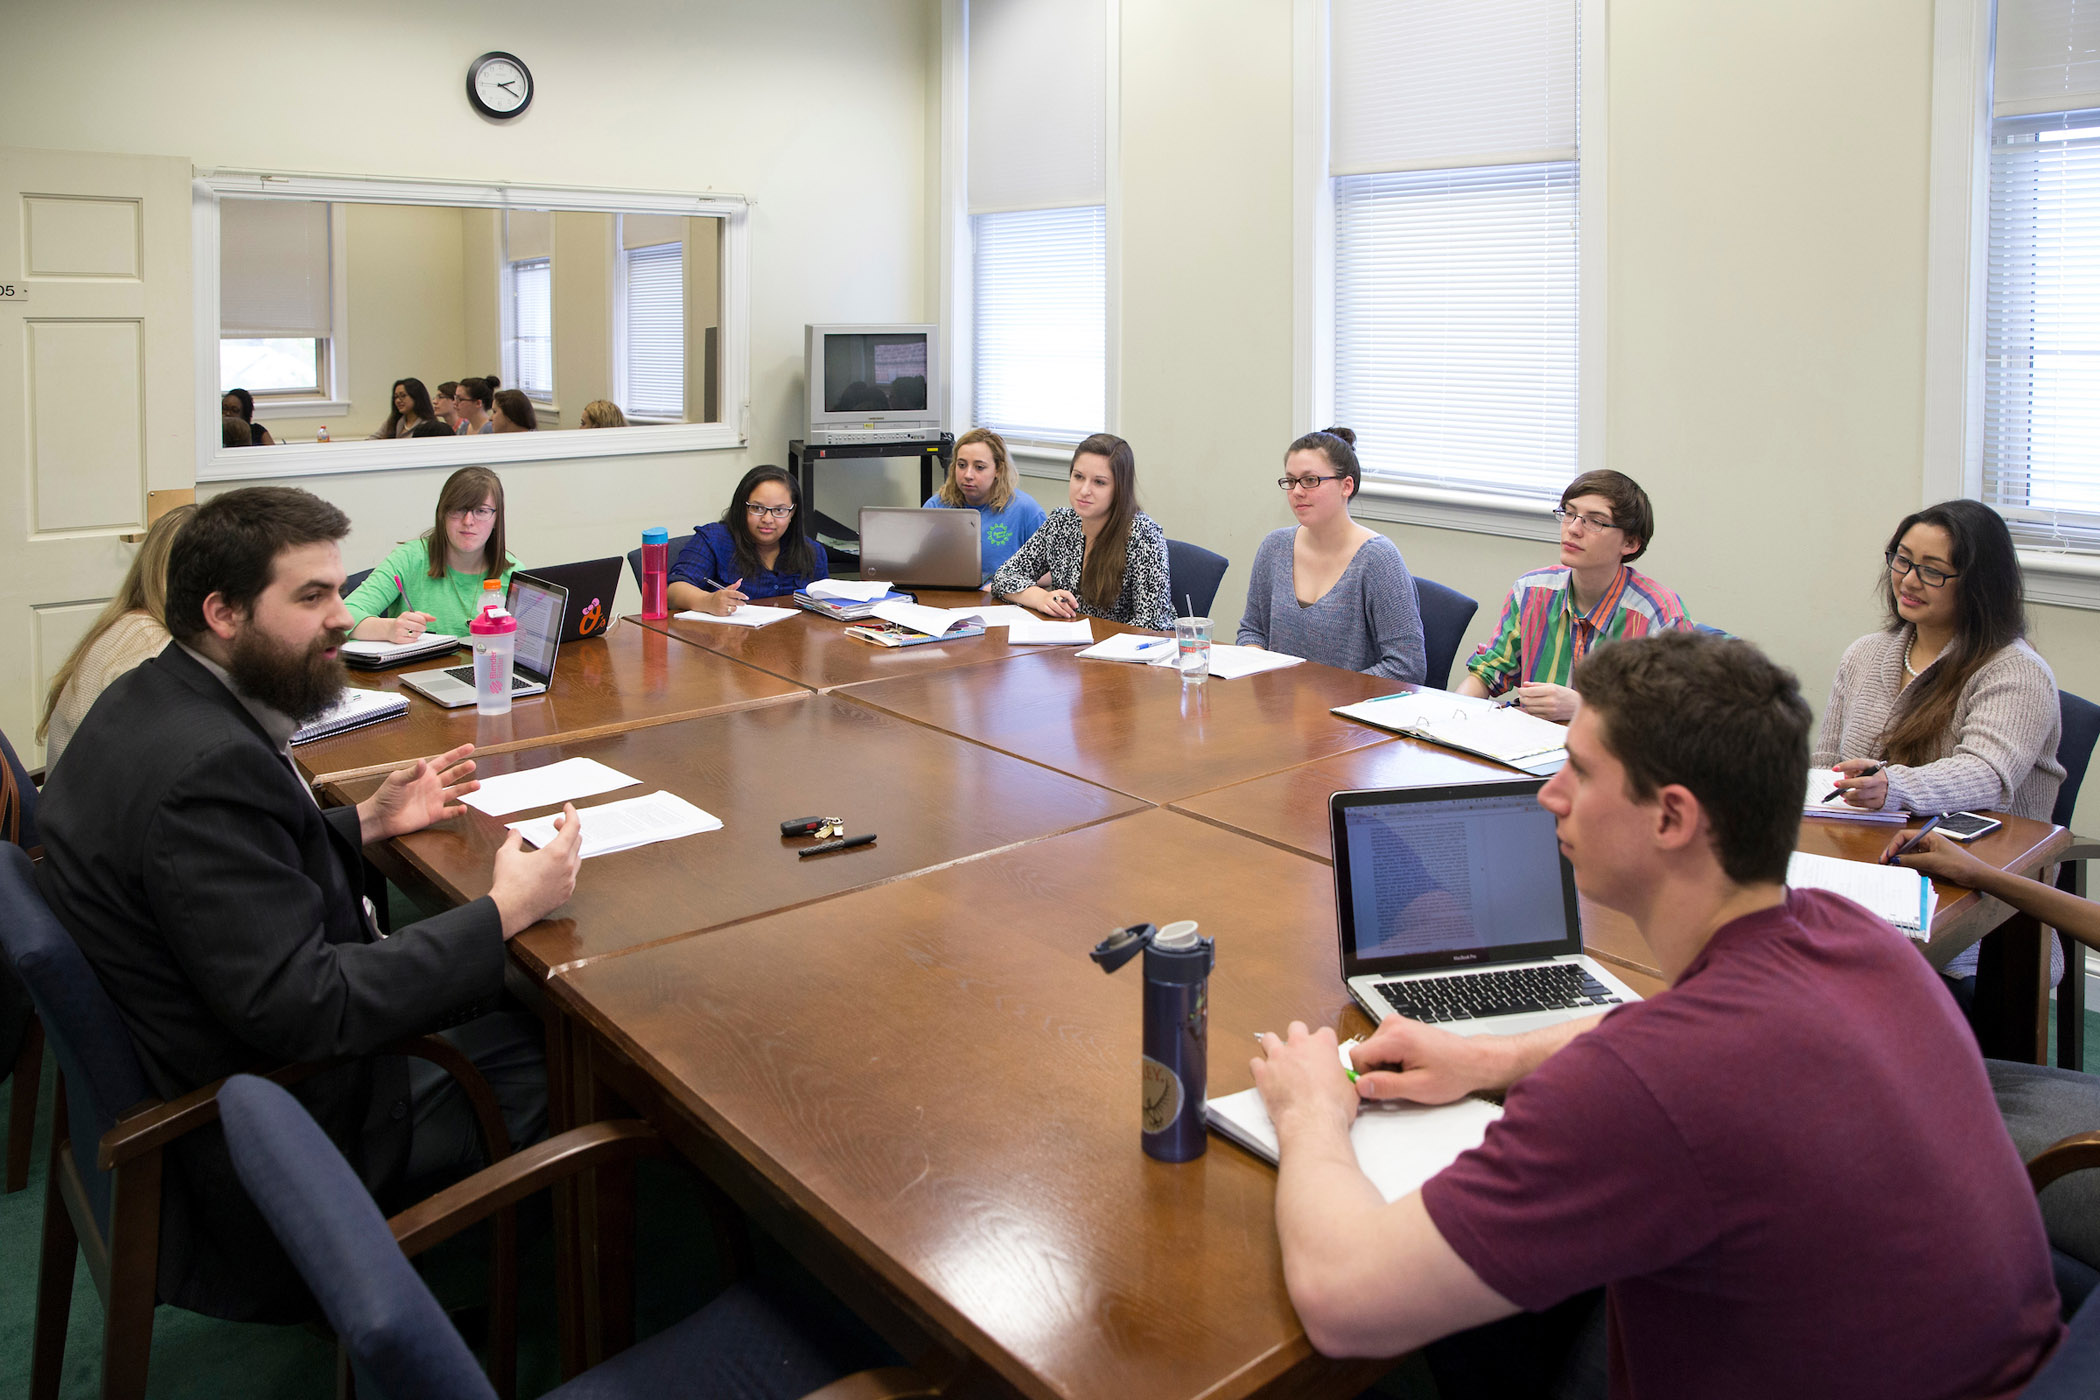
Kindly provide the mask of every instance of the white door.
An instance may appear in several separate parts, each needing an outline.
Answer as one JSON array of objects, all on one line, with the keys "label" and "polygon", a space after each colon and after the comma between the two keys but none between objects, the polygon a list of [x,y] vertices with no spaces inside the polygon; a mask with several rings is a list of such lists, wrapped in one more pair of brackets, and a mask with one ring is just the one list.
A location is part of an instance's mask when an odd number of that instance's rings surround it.
[{"label": "white door", "polygon": [[148,491],[193,487],[197,412],[193,366],[189,161],[165,157],[130,157],[0,147],[0,287],[12,285],[14,296],[0,295],[0,729],[31,765],[42,759],[34,734],[48,680],[117,586],[136,547],[119,538],[146,528]]}]

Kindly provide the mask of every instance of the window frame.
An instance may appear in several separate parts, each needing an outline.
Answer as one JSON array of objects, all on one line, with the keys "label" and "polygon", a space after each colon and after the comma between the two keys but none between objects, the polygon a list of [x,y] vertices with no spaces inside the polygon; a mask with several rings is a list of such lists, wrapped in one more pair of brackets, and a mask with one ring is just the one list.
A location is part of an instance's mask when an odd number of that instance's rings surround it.
[{"label": "window frame", "polygon": [[[668,245],[657,244],[631,249],[624,246],[621,224],[617,219],[614,224],[612,255],[614,283],[612,300],[613,320],[613,395],[631,425],[682,422],[684,418],[670,419],[626,407],[632,397],[630,348],[629,261],[633,254]],[[690,241],[679,244],[681,290],[689,287],[691,271],[685,264]],[[689,357],[686,385],[691,387]],[[687,353],[690,358],[693,348],[688,341]],[[692,405],[686,404],[682,412],[689,410]],[[682,297],[682,315],[686,308]]]},{"label": "window frame", "polygon": [[[555,332],[554,303],[554,262],[552,254],[512,260],[506,256],[501,265],[502,295],[500,311],[501,337],[503,350],[505,387],[517,387],[538,408],[555,410],[554,355]],[[526,267],[545,267],[547,273],[548,381],[542,393],[526,387],[518,350],[518,273]]]},{"label": "window frame", "polygon": [[222,448],[216,414],[198,413],[193,442],[198,482],[296,479],[307,476],[748,448],[750,435],[750,202],[742,195],[352,177],[216,168],[192,179],[193,391],[200,406],[218,401],[219,279],[218,199],[223,195],[371,203],[567,210],[607,213],[649,213],[720,218],[721,311],[717,341],[721,422],[642,425],[617,433],[574,431],[476,435],[470,439],[284,444],[262,451]]},{"label": "window frame", "polygon": [[[1330,70],[1331,24],[1329,0],[1293,0],[1294,197],[1294,347],[1293,421],[1301,433],[1333,422],[1335,306],[1335,215],[1332,177],[1327,173],[1331,118]],[[1608,185],[1608,15],[1605,0],[1581,0],[1579,12],[1579,165],[1590,173],[1579,183],[1577,472],[1605,467],[1606,430]],[[1361,517],[1541,541],[1558,539],[1557,523],[1535,497],[1491,490],[1442,488],[1366,477],[1352,510]]]},{"label": "window frame", "polygon": [[[1996,13],[1995,0],[1941,0],[1935,5],[1930,130],[1925,356],[1919,505],[1957,497],[1980,499],[1984,424],[1984,311],[1988,272],[1989,170],[1992,126],[1991,95]],[[2100,610],[2100,550],[2048,549],[2022,544],[2016,551],[2026,579],[2026,601]]]},{"label": "window frame", "polygon": [[[350,411],[346,367],[349,361],[349,309],[347,263],[347,214],[340,202],[329,201],[329,269],[331,333],[326,337],[318,337],[321,372],[317,393],[253,394],[256,421],[340,415]],[[213,338],[212,375],[219,375],[218,344],[229,337],[219,334]],[[213,262],[212,318],[216,325],[217,291],[217,262]],[[216,224],[214,220],[214,258],[217,250]]]}]

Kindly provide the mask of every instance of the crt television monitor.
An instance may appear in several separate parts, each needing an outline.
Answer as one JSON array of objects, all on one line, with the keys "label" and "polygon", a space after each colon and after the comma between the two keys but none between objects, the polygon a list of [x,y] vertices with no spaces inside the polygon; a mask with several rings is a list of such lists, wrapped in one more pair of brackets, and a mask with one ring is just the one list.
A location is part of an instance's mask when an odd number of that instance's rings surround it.
[{"label": "crt television monitor", "polygon": [[806,325],[806,377],[810,441],[824,441],[831,434],[845,434],[858,441],[938,435],[941,430],[943,391],[938,327],[930,324],[876,325]]}]

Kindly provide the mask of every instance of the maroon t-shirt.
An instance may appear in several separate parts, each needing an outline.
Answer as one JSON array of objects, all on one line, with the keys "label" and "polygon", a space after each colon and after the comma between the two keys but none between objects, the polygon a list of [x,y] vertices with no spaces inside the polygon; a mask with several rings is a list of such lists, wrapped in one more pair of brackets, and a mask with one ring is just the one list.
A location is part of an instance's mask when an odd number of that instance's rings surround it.
[{"label": "maroon t-shirt", "polygon": [[2022,1163],[2005,1131],[1971,1035],[1925,961],[1888,925],[1854,904],[1824,892],[1790,891],[1785,905],[1725,924],[1671,990],[1614,1011],[1516,1085],[1485,1141],[1423,1187],[1424,1204],[1443,1237],[1491,1288],[1528,1310],[1543,1308],[1593,1286],[1610,1285],[1612,1394],[1620,1400],[1997,1397],[2016,1395],[2062,1336],[2045,1232]]}]

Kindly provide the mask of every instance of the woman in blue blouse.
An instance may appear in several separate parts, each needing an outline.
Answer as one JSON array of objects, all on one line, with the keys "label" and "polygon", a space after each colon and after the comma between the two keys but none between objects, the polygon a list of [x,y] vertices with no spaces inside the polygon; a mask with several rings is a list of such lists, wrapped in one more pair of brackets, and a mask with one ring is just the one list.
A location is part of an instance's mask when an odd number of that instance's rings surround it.
[{"label": "woman in blue blouse", "polygon": [[758,466],[745,473],[720,521],[700,526],[669,572],[668,601],[673,610],[696,610],[726,616],[748,600],[792,595],[813,581],[830,577],[824,546],[808,538],[797,514],[800,492],[794,477],[776,466]]}]

